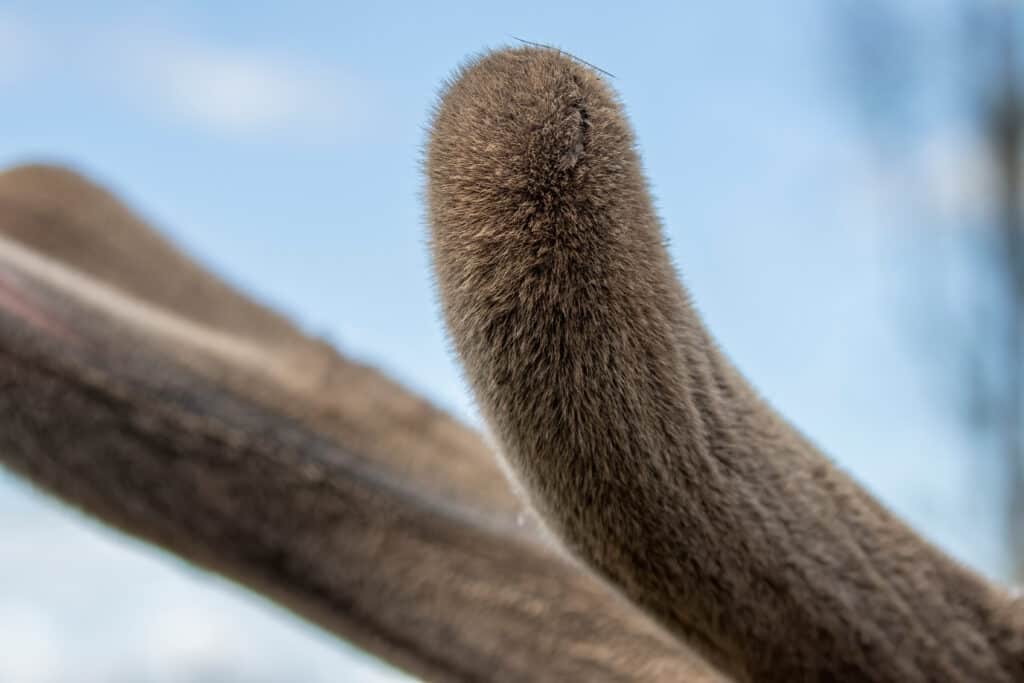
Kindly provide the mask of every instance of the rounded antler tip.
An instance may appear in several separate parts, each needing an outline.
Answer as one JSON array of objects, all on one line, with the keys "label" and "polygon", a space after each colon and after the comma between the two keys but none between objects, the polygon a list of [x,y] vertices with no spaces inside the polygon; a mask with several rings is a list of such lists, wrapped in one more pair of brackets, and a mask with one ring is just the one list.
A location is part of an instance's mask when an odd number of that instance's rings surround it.
[{"label": "rounded antler tip", "polygon": [[515,224],[540,211],[550,213],[579,206],[598,197],[599,193],[616,181],[612,176],[622,171],[621,155],[632,154],[632,138],[618,102],[598,72],[566,54],[551,48],[523,47],[491,52],[465,66],[446,87],[438,103],[427,149],[428,197],[432,214],[443,218],[434,225],[459,225],[479,211],[513,218]]}]

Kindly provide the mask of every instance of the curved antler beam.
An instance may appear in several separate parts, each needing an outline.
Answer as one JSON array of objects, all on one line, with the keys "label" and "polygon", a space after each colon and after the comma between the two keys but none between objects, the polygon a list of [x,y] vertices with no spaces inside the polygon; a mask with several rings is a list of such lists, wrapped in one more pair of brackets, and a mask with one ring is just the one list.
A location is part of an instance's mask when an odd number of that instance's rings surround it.
[{"label": "curved antler beam", "polygon": [[[57,166],[27,165],[0,173],[0,234],[109,288],[98,297],[125,312],[123,316],[138,325],[143,319],[159,349],[179,361],[194,361],[193,370],[210,372],[230,390],[298,420],[404,480],[415,481],[418,489],[445,499],[454,499],[507,520],[526,519],[532,527],[532,513],[513,492],[491,453],[477,434],[378,372],[341,356],[329,344],[310,338],[277,313],[248,298],[189,258],[107,191],[79,175]],[[195,353],[183,355],[201,338],[207,353],[197,359]],[[192,343],[161,343],[173,338]]]},{"label": "curved antler beam", "polygon": [[[465,460],[446,433],[472,433],[434,410],[408,410],[424,402],[368,369],[350,370],[348,362],[335,354],[329,382],[298,360],[302,349],[328,347],[302,337],[252,344],[149,304],[15,243],[0,241],[0,462],[90,514],[268,596],[331,631],[427,680],[533,681],[540,675],[566,680],[720,680],[703,663],[603,585],[510,520],[503,506],[472,505],[473,498],[435,494],[446,473],[465,483],[487,475],[477,464],[488,455],[475,437],[463,447],[481,449]],[[88,202],[76,213],[62,171],[38,169],[33,192],[13,192],[0,174],[0,233],[19,233],[23,241],[46,242],[44,230],[61,230],[66,241],[86,243],[92,230],[116,230],[131,245],[135,228],[115,215],[90,224]],[[376,446],[418,442],[418,451],[381,460],[350,445],[361,435]],[[89,253],[94,270],[124,272],[120,259],[148,253],[140,248],[112,253],[98,248]],[[147,271],[151,279],[173,282],[174,260],[153,258]],[[391,402],[364,424],[358,399]],[[84,252],[69,249],[61,256],[74,263]],[[38,195],[55,173],[61,182]],[[433,474],[425,483],[414,475],[429,468]],[[490,487],[507,486],[499,476]]]},{"label": "curved antler beam", "polygon": [[715,347],[673,271],[634,148],[632,132],[612,92],[595,72],[555,50],[524,48],[489,54],[466,67],[444,93],[433,124],[426,161],[434,263],[447,325],[485,418],[544,519],[574,552],[682,638],[695,644],[726,672],[742,680],[1024,681],[1024,611],[999,591],[925,542],[832,465],[758,397]]}]

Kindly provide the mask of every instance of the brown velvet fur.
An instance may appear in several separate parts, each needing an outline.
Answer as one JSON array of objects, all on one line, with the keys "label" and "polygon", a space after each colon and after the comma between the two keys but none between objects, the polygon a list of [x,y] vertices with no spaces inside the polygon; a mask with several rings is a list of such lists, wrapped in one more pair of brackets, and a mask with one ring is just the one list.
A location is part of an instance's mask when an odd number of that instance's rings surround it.
[{"label": "brown velvet fur", "polygon": [[66,263],[98,280],[167,310],[228,332],[269,343],[293,341],[299,333],[284,317],[250,300],[187,256],[110,193],[77,173],[55,166],[36,164],[16,167],[0,174],[0,209],[7,217],[0,233],[39,252]]},{"label": "brown velvet fur", "polygon": [[[598,74],[552,49],[495,52],[473,63],[447,88],[437,110],[427,154],[432,248],[445,317],[476,397],[510,465],[557,537],[639,607],[635,608],[516,520],[524,509],[477,436],[375,371],[353,363],[197,265],[101,188],[61,168],[23,167],[0,175],[0,458],[15,471],[106,522],[252,587],[345,638],[429,680],[718,681],[683,643],[694,643],[737,680],[1024,681],[1024,609],[1000,591],[927,544],[833,466],[758,397],[715,347],[674,276],[620,106]],[[677,638],[652,625],[641,610],[661,621]]]},{"label": "brown velvet fur", "polygon": [[[235,309],[237,293],[168,244],[108,193],[69,171],[50,167],[22,167],[0,175],[0,235],[18,234],[22,247],[0,239],[0,463],[110,524],[248,586],[367,650],[429,681],[594,680],[715,682],[723,679],[612,591],[510,517],[521,506],[476,435],[373,370],[352,364],[322,343],[305,337],[278,315],[250,301]],[[177,278],[199,271],[209,284],[204,301],[175,296]],[[200,324],[201,311],[229,307],[237,326]],[[103,249],[100,232],[111,233],[126,249]],[[146,270],[132,270],[133,248],[149,259]],[[168,284],[144,300],[146,281]],[[245,339],[224,333],[249,330]],[[71,250],[66,243],[92,246]]]},{"label": "brown velvet fur", "polygon": [[443,93],[431,130],[426,165],[434,267],[447,326],[476,399],[509,464],[521,479],[544,520],[575,554],[617,585],[624,594],[741,681],[1024,681],[1024,616],[1005,594],[923,541],[835,467],[756,395],[714,345],[675,275],[641,170],[630,127],[614,94],[595,71],[552,49],[521,48],[488,54],[465,67]]},{"label": "brown velvet fur", "polygon": [[[513,494],[490,452],[478,435],[377,371],[346,358],[324,342],[309,337],[281,315],[247,297],[188,257],[113,195],[77,173],[55,166],[27,165],[0,172],[0,234],[139,301],[197,324],[201,329],[224,333],[258,351],[262,357],[240,369],[238,355],[225,350],[214,362],[218,380],[252,399],[269,401],[272,408],[295,417],[403,477],[417,481],[419,487],[511,521],[534,524],[526,506]],[[165,344],[163,351],[182,360],[201,361],[193,355],[180,358],[189,345]],[[284,386],[290,389],[290,399],[280,396]]]}]

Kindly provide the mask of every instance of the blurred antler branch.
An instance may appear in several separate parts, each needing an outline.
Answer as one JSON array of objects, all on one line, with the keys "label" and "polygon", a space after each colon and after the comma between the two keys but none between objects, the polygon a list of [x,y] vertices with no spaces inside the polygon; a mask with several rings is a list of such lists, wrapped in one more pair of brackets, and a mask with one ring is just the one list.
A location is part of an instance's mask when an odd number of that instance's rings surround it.
[{"label": "blurred antler branch", "polygon": [[[476,435],[367,368],[360,368],[276,320],[255,304],[232,324],[252,335],[247,341],[197,321],[219,305],[239,310],[226,285],[208,278],[204,296],[134,297],[133,271],[153,281],[173,281],[180,256],[100,190],[60,170],[33,168],[0,175],[0,232],[20,240],[0,239],[0,458],[6,466],[100,520],[252,588],[369,651],[429,680],[535,680],[539,674],[559,680],[676,680],[686,671],[692,680],[718,679],[702,663],[599,581],[540,540],[533,525],[517,525],[520,505]],[[115,234],[130,248],[72,251],[49,258],[47,244],[89,243],[100,230]],[[376,400],[392,407],[370,412]],[[387,451],[404,440],[408,451]]]}]

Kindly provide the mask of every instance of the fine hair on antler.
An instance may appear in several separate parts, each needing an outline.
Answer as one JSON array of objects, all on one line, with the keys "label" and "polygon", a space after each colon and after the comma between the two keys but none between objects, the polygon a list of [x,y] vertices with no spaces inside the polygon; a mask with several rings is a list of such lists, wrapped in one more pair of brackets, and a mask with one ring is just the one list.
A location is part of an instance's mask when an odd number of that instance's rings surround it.
[{"label": "fine hair on antler", "polygon": [[487,54],[464,67],[444,91],[431,128],[426,164],[433,261],[446,324],[474,395],[502,453],[544,520],[572,552],[619,588],[629,598],[739,681],[1024,681],[1024,613],[1006,594],[925,542],[835,467],[755,393],[716,347],[675,275],[641,170],[630,127],[615,96],[599,74],[556,50],[525,47]]},{"label": "fine hair on antler", "polygon": [[107,192],[71,171],[32,165],[0,174],[0,435],[0,462],[29,481],[109,524],[247,586],[339,636],[427,681],[479,681],[586,680],[714,683],[722,677],[605,585],[544,542],[477,434],[370,368],[357,365],[236,291],[177,250]]},{"label": "fine hair on antler", "polygon": [[168,242],[110,194],[67,169],[30,165],[0,174],[0,464],[108,524],[245,585],[406,671],[431,681],[835,681],[1024,681],[1024,611],[1020,603],[928,544],[834,466],[759,397],[719,351],[694,310],[669,260],[623,110],[599,72],[555,49],[529,46],[489,53],[467,64],[445,88],[434,112],[425,163],[434,273],[448,332],[499,452],[496,456],[479,435],[379,373],[352,361],[233,288]]}]

